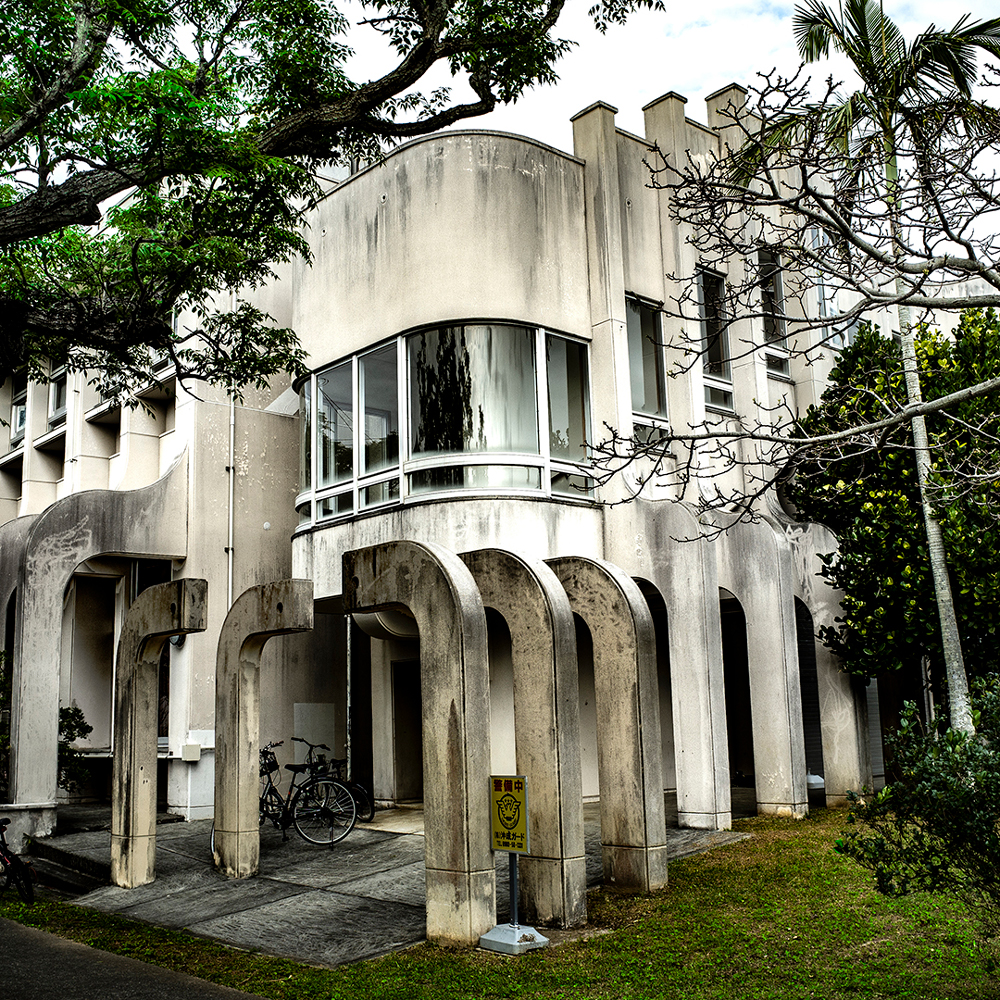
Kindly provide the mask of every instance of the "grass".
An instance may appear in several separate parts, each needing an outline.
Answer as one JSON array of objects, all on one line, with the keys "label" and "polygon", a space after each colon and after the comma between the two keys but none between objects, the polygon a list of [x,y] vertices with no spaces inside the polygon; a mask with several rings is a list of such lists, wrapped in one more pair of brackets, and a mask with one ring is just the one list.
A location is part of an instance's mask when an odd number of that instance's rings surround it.
[{"label": "grass", "polygon": [[98,948],[180,970],[217,983],[278,1000],[332,1000],[437,998],[483,1000],[490,998],[665,998],[741,1000],[752,998],[857,998],[1000,998],[1000,975],[994,943],[979,941],[973,917],[960,902],[926,895],[890,900],[877,895],[866,872],[831,849],[846,814],[822,810],[801,822],[760,817],[735,824],[754,837],[671,865],[669,888],[652,896],[625,896],[597,891],[589,896],[590,924],[607,932],[513,959],[471,949],[443,949],[428,944],[379,959],[333,969],[322,969],[225,947],[181,932],[170,931],[62,903],[42,902],[30,908],[6,898],[0,905],[0,915]]}]

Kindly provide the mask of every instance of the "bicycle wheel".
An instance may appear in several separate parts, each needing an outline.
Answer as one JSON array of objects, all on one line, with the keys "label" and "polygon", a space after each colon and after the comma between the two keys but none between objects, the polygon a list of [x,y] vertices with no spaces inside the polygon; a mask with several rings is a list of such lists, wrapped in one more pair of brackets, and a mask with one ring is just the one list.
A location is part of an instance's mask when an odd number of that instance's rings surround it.
[{"label": "bicycle wheel", "polygon": [[30,868],[16,856],[12,856],[7,869],[7,878],[8,884],[13,883],[23,902],[29,905],[34,902],[34,885]]},{"label": "bicycle wheel", "polygon": [[356,808],[354,800],[347,788],[338,782],[327,779],[321,779],[304,785],[296,795],[292,805],[293,820],[298,833],[305,839],[316,844],[331,844],[339,841],[349,834],[356,821]]},{"label": "bicycle wheel", "polygon": [[365,787],[358,782],[352,781],[347,785],[355,802],[358,822],[368,823],[373,820],[375,812],[374,800]]},{"label": "bicycle wheel", "polygon": [[261,795],[259,803],[259,824],[263,825],[268,819],[274,826],[279,828],[283,811],[283,802],[280,795],[274,787],[267,787]]}]

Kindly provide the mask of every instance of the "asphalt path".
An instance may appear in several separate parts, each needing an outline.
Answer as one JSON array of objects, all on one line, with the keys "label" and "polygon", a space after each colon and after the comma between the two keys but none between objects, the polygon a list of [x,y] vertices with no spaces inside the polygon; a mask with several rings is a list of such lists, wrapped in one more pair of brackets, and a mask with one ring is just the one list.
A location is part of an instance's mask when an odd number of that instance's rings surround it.
[{"label": "asphalt path", "polygon": [[0,953],[3,957],[3,981],[0,991],[3,1000],[227,1000],[256,1000],[252,995],[212,984],[198,978],[102,951],[0,918]]}]

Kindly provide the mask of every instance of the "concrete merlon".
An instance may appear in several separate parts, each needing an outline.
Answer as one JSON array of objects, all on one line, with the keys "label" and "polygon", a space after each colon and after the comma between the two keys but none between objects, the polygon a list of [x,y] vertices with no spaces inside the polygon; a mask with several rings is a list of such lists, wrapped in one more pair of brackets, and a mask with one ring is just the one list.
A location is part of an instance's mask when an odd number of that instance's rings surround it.
[{"label": "concrete merlon", "polygon": [[603,101],[598,101],[593,103],[571,117],[569,121],[574,122],[594,112],[600,112],[609,113],[613,116],[617,114],[619,109]]}]

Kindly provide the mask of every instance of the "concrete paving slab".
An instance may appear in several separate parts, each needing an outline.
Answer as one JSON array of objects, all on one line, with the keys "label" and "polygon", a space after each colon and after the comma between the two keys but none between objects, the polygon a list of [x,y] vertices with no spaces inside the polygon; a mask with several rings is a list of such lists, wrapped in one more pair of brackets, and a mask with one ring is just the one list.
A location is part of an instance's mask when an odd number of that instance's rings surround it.
[{"label": "concrete paving slab", "polygon": [[308,891],[302,887],[266,879],[253,878],[245,880],[224,880],[207,888],[200,886],[139,902],[118,911],[121,915],[138,919],[161,926],[178,929],[206,920],[255,910],[270,903],[296,896]]},{"label": "concrete paving slab", "polygon": [[183,871],[168,878],[162,876],[151,883],[130,889],[109,885],[93,890],[75,901],[80,905],[87,906],[105,912],[120,912],[130,907],[150,901],[166,898],[176,893],[197,893],[208,890],[222,878],[210,868],[206,866]]},{"label": "concrete paving slab", "polygon": [[425,905],[426,893],[426,873],[423,858],[410,864],[350,880],[340,884],[335,888],[338,893],[365,897],[390,902],[394,901],[421,908]]},{"label": "concrete paving slab", "polygon": [[248,910],[189,925],[189,930],[245,948],[290,957],[313,964],[336,965],[368,958],[420,942],[425,936],[424,908],[321,891],[308,891],[301,894]]}]

